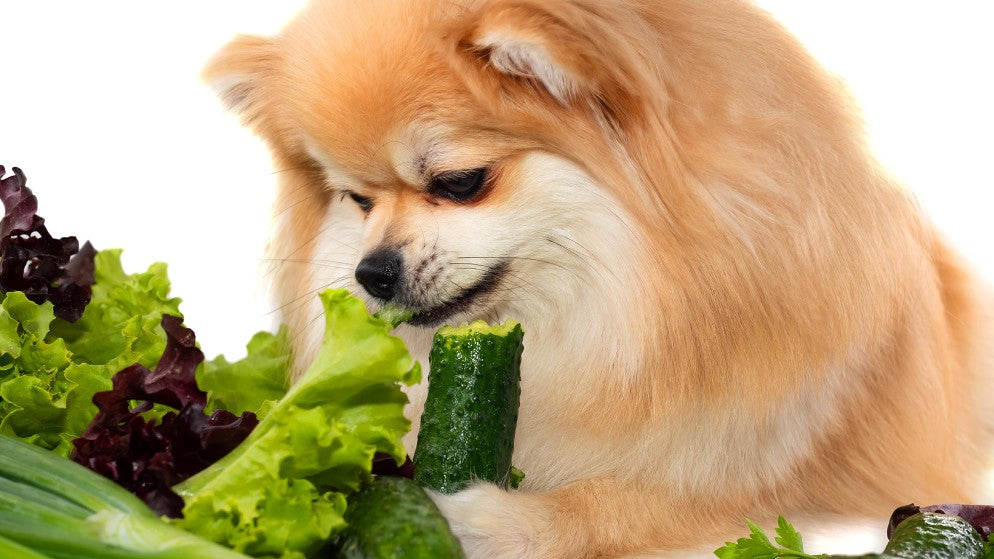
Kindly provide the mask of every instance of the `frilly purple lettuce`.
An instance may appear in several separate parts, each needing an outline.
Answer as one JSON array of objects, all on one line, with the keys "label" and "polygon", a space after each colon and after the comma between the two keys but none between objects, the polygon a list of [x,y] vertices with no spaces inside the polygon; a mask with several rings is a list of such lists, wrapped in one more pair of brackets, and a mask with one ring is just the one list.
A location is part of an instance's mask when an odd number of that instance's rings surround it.
[{"label": "frilly purple lettuce", "polygon": [[15,166],[11,176],[4,178],[5,168],[0,165],[0,198],[5,208],[5,214],[0,223],[0,292],[20,291],[35,303],[52,302],[55,316],[70,322],[78,321],[90,299],[90,287],[94,281],[93,268],[94,248],[88,242],[80,249],[78,240],[72,236],[57,239],[51,236],[44,224],[45,220],[37,215],[38,204],[37,199],[26,185],[25,174]]},{"label": "frilly purple lettuce", "polygon": [[[168,339],[161,358],[154,371],[136,363],[113,375],[113,390],[96,393],[92,399],[100,410],[85,431],[73,441],[72,459],[115,481],[142,499],[158,514],[174,518],[180,517],[184,502],[170,487],[203,470],[229,452],[245,439],[258,422],[254,413],[245,411],[239,417],[222,408],[206,415],[207,394],[197,386],[195,372],[205,356],[197,346],[193,331],[182,326],[180,318],[165,314],[161,322]],[[142,413],[152,409],[153,403],[172,408],[159,419],[143,417]]]}]

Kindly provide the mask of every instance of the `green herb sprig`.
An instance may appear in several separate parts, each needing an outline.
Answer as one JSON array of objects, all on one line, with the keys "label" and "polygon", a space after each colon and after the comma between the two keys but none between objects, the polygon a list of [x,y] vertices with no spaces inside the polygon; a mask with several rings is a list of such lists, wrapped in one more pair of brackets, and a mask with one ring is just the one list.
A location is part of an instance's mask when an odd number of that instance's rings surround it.
[{"label": "green herb sprig", "polygon": [[728,542],[722,547],[713,552],[720,559],[775,559],[788,558],[811,559],[827,559],[828,555],[812,555],[804,552],[802,539],[799,532],[780,515],[776,530],[775,545],[758,525],[746,518],[746,522],[750,530],[750,537],[740,538],[734,542]]}]

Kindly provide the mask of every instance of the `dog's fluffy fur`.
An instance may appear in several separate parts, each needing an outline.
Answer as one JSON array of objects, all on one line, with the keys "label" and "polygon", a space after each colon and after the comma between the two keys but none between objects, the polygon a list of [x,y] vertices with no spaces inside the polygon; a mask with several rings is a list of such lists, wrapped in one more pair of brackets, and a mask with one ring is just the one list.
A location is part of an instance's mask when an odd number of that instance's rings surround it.
[{"label": "dog's fluffy fur", "polygon": [[[899,504],[970,501],[987,463],[991,327],[979,287],[922,216],[918,207],[871,158],[849,95],[767,13],[740,0],[324,0],[311,3],[278,37],[239,37],[219,52],[205,73],[225,100],[270,146],[280,178],[273,255],[281,264],[275,279],[286,320],[298,334],[298,358],[306,363],[319,337],[315,291],[341,285],[362,294],[354,269],[363,256],[385,245],[401,251],[403,264],[395,298],[417,310],[446,306],[473,285],[498,280],[446,320],[517,318],[527,331],[514,463],[527,473],[523,490],[507,493],[485,483],[437,500],[471,557],[608,557],[711,544],[740,533],[741,519],[824,512],[885,517]],[[451,201],[428,188],[439,174],[489,167],[484,192],[466,202]],[[423,365],[434,324],[399,329]],[[425,385],[409,390],[416,429]],[[351,196],[373,203],[367,214]]]}]

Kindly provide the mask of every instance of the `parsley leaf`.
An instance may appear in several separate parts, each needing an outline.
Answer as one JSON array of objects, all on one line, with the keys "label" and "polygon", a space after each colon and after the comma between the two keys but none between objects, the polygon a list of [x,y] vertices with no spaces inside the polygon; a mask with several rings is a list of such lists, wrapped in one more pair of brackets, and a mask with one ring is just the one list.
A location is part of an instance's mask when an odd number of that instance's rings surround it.
[{"label": "parsley leaf", "polygon": [[803,545],[801,536],[792,525],[787,522],[783,516],[779,516],[776,532],[779,536],[774,539],[779,545],[790,550],[799,552],[803,552]]},{"label": "parsley leaf", "polygon": [[749,538],[740,538],[734,542],[728,542],[720,548],[715,550],[714,554],[720,559],[786,559],[790,558],[805,559],[826,559],[828,555],[812,555],[804,553],[801,535],[781,516],[778,520],[776,543],[781,547],[774,545],[759,526],[750,520],[745,519],[750,530]]}]

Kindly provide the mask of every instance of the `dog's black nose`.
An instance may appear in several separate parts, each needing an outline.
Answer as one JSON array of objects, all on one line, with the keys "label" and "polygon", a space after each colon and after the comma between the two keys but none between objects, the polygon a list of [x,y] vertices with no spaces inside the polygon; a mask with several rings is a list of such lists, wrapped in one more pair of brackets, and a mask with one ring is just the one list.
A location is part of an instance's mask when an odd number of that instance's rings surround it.
[{"label": "dog's black nose", "polygon": [[356,269],[355,276],[358,282],[364,287],[367,292],[376,297],[386,300],[392,299],[395,293],[395,289],[401,276],[402,264],[402,257],[396,249],[379,249],[367,255],[361,260]]}]

